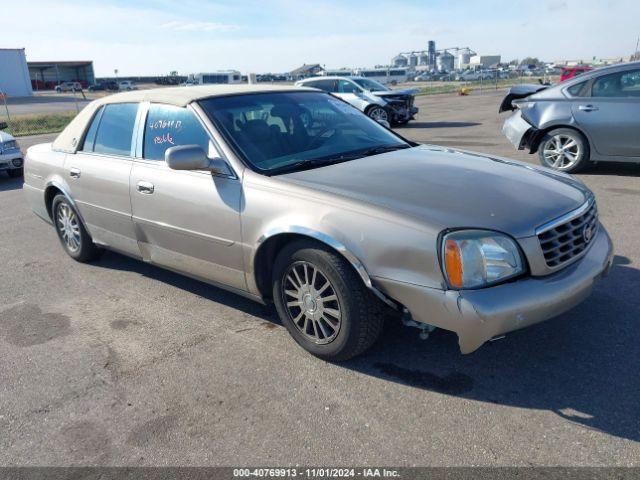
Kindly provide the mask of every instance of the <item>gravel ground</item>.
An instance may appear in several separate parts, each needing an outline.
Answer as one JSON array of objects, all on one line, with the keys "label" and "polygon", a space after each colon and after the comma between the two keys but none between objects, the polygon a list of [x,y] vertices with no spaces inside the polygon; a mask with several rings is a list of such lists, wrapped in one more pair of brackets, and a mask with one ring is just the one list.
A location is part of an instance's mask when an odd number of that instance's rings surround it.
[{"label": "gravel ground", "polygon": [[[639,166],[605,166],[579,175],[597,194],[601,217],[616,245],[615,266],[586,302],[559,318],[510,335],[467,356],[459,355],[455,334],[437,330],[428,341],[419,340],[417,331],[390,324],[371,353],[338,366],[314,359],[295,345],[270,309],[209,286],[112,253],[91,265],[77,264],[63,253],[52,228],[29,212],[18,181],[0,177],[0,250],[3,260],[0,270],[0,465],[368,465],[640,465],[640,326],[640,208]],[[534,162],[538,159],[512,149],[500,132],[501,120],[497,113],[500,92],[467,97],[437,96],[419,98],[420,116],[400,133],[412,139],[519,158]],[[48,139],[23,138],[22,146]]]}]

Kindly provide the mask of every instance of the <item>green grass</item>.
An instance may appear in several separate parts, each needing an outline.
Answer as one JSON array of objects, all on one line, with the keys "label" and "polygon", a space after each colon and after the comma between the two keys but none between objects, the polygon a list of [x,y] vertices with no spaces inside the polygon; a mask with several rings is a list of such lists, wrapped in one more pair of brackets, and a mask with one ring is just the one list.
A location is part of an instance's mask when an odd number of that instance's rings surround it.
[{"label": "green grass", "polygon": [[49,133],[58,133],[64,129],[76,115],[76,112],[61,112],[63,113],[43,114],[16,116],[12,116],[10,120],[5,117],[0,119],[7,122],[8,127],[5,131],[16,137]]},{"label": "green grass", "polygon": [[[478,81],[468,82],[452,82],[440,83],[437,85],[423,87],[417,95],[427,95],[449,93],[456,93],[462,88],[466,88],[470,91],[486,90],[487,91],[511,87],[522,83],[533,84],[538,84],[539,77],[531,77],[519,78],[499,79],[496,84],[496,80],[486,80],[482,82]],[[553,83],[557,82],[558,78],[546,78]]]}]

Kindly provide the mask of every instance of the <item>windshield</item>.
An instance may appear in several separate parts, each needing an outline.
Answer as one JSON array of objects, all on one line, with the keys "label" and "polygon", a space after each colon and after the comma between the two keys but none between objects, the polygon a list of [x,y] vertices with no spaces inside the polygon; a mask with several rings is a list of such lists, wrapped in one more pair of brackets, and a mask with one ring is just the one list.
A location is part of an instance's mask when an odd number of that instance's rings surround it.
[{"label": "windshield", "polygon": [[366,90],[373,92],[378,91],[389,91],[390,89],[382,84],[374,80],[362,78],[353,78],[352,80]]},{"label": "windshield", "polygon": [[255,170],[268,175],[316,167],[402,148],[409,148],[409,144],[347,103],[328,94],[317,92],[280,92],[276,93],[252,94],[209,98],[199,103],[233,149]]}]

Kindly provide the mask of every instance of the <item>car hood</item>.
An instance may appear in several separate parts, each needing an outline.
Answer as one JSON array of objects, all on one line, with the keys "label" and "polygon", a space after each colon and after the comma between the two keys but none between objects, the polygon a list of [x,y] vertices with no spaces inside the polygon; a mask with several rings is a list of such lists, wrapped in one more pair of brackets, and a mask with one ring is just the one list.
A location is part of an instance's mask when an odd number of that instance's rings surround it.
[{"label": "car hood", "polygon": [[408,216],[426,223],[429,227],[443,229],[464,227],[496,230],[518,237],[535,235],[535,228],[581,206],[590,194],[586,186],[570,176],[520,162],[468,152],[457,151],[435,146],[423,145],[417,147],[383,154],[328,166],[279,176],[284,181],[344,197]]},{"label": "car hood", "polygon": [[410,95],[414,95],[420,91],[420,89],[415,88],[411,89],[403,89],[384,91],[370,91],[371,94],[377,96],[382,97],[393,96]]}]

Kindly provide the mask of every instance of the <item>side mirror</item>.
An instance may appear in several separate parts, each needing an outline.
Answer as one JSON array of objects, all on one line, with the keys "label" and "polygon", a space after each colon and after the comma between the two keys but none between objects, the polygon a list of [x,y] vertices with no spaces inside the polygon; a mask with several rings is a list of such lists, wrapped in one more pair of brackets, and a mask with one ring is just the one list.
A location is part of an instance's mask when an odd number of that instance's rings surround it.
[{"label": "side mirror", "polygon": [[198,145],[183,145],[181,146],[175,146],[170,148],[165,151],[165,160],[170,169],[177,170],[209,170],[213,173],[220,175],[231,175],[231,171],[225,161],[220,158],[208,158],[206,152]]}]

